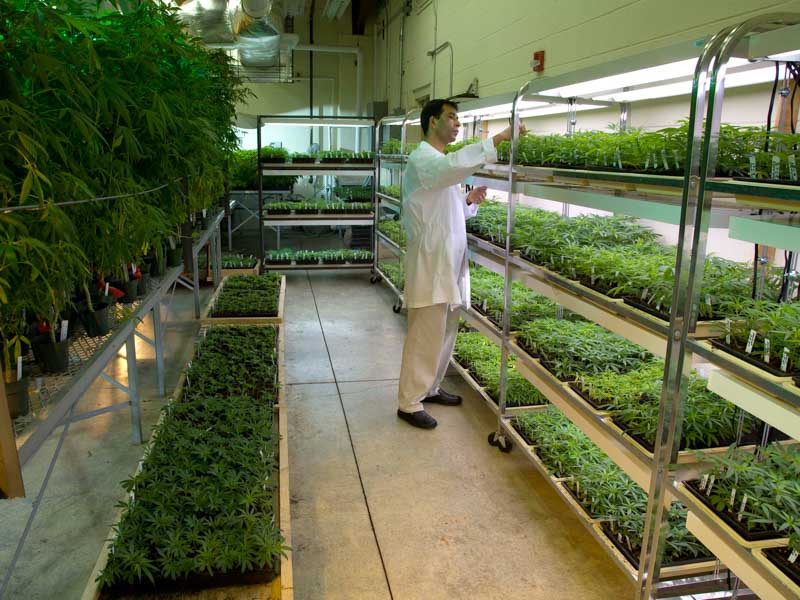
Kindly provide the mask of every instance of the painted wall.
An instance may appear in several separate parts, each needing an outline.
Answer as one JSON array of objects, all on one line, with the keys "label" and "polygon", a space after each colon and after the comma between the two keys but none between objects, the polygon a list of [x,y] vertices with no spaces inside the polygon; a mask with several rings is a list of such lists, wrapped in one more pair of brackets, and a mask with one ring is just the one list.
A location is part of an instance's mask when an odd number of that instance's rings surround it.
[{"label": "painted wall", "polygon": [[[676,0],[669,2],[662,0],[498,0],[490,4],[481,0],[434,0],[418,13],[419,0],[414,0],[412,15],[405,20],[403,99],[400,103],[400,31],[403,19],[397,15],[403,0],[390,0],[388,7],[375,21],[376,63],[375,93],[379,99],[388,99],[390,107],[413,107],[414,99],[431,91],[432,59],[425,54],[436,45],[449,40],[454,48],[454,93],[464,92],[474,78],[478,78],[481,98],[515,90],[532,76],[529,64],[534,50],[546,50],[546,76],[553,76],[715,33],[725,25],[740,22],[755,14],[780,11],[800,11],[800,0],[707,0],[703,2]],[[449,56],[446,51],[438,57],[435,90],[437,96],[446,96],[449,89]]]}]

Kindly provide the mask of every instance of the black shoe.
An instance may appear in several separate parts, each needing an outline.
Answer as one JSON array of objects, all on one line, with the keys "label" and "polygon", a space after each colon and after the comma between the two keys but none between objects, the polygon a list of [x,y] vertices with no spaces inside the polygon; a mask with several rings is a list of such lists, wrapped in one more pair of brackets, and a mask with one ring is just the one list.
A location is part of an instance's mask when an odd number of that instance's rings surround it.
[{"label": "black shoe", "polygon": [[430,396],[424,399],[423,402],[440,404],[450,406],[456,406],[462,404],[462,397],[457,395],[449,393],[440,388],[439,391],[436,395]]},{"label": "black shoe", "polygon": [[397,412],[397,416],[404,420],[413,426],[425,429],[432,429],[437,426],[437,422],[433,417],[423,410],[411,413],[404,412],[398,409]]}]

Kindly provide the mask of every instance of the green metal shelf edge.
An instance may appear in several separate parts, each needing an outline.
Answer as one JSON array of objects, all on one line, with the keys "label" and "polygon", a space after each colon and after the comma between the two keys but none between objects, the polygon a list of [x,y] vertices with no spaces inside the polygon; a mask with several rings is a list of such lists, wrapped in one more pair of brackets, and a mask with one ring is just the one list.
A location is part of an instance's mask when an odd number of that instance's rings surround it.
[{"label": "green metal shelf edge", "polygon": [[800,186],[773,184],[763,184],[755,182],[749,182],[729,180],[710,180],[706,185],[706,189],[710,191],[740,196],[788,201],[797,203],[797,209],[800,210]]}]

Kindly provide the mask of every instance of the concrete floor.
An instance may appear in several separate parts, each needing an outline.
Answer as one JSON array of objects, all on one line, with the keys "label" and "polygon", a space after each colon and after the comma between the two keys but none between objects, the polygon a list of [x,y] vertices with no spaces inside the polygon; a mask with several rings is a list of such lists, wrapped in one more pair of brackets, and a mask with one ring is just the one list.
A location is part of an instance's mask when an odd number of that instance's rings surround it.
[{"label": "concrete floor", "polygon": [[[494,417],[458,376],[448,378],[447,388],[465,396],[464,407],[431,407],[440,425],[433,432],[414,429],[396,418],[396,391],[406,319],[390,311],[394,298],[385,286],[371,286],[365,273],[290,272],[286,306],[286,350],[295,596],[298,600],[341,599],[349,600],[494,598],[615,600],[633,596],[633,587],[517,450],[505,456],[486,444],[486,436],[494,427]],[[72,424],[9,589],[6,599],[79,599],[117,512],[115,504],[123,495],[119,482],[132,474],[143,448],[130,443],[130,412],[123,410]],[[59,429],[23,470],[29,498],[0,503],[0,579],[5,575],[58,439]],[[192,320],[191,294],[177,293],[167,336],[167,390],[172,388],[190,352],[197,325]],[[144,428],[149,432],[163,403],[156,394],[154,361],[150,347],[137,342]],[[126,396],[100,379],[77,405],[80,412],[124,400]],[[124,359],[119,358],[110,369],[124,374]],[[144,323],[144,333],[152,333],[152,325]]]}]

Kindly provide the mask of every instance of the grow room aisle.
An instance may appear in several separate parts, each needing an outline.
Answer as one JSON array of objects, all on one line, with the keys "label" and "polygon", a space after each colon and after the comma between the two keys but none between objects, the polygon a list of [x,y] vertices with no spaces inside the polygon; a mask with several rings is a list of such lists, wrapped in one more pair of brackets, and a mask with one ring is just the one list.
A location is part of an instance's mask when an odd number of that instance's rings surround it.
[{"label": "grow room aisle", "polygon": [[286,322],[286,356],[295,598],[305,599],[572,598],[607,600],[630,596],[632,587],[564,504],[517,450],[506,456],[488,445],[485,439],[494,426],[494,417],[458,375],[447,377],[446,388],[465,397],[462,407],[430,407],[440,425],[433,431],[416,430],[396,417],[396,394],[406,317],[392,313],[394,298],[385,286],[371,285],[365,275],[294,272],[287,275]]}]

